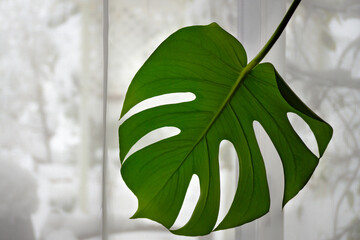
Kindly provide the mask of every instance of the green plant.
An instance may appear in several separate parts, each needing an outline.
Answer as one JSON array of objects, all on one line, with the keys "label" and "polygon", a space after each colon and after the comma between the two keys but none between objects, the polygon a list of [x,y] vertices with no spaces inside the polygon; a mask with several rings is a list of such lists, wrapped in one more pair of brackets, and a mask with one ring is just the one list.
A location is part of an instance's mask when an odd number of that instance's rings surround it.
[{"label": "green plant", "polygon": [[[170,230],[175,234],[192,236],[208,234],[213,230],[218,215],[220,196],[218,154],[220,142],[225,139],[233,143],[239,157],[239,174],[238,185],[233,202],[228,213],[215,230],[231,228],[251,221],[265,214],[269,210],[270,200],[264,164],[253,130],[253,122],[258,121],[264,128],[274,144],[280,156],[284,168],[285,184],[283,206],[302,189],[313,173],[332,136],[332,128],[308,108],[292,91],[270,63],[259,64],[282,33],[301,0],[295,0],[271,38],[255,58],[248,63],[245,50],[237,40],[215,23],[205,26],[193,26],[180,29],[164,41],[155,51],[136,74],[127,92],[121,117],[137,104],[146,99],[168,93],[187,92],[195,93],[196,97],[195,101],[159,106],[145,110],[130,117],[119,127],[120,157],[122,163],[121,174],[126,184],[138,198],[139,206],[133,218],[148,218],[156,221],[168,228],[172,226],[180,210],[192,175],[198,175],[200,182],[200,196],[191,218],[185,226],[176,230]],[[177,135],[154,143],[134,153],[124,163],[124,158],[134,144],[147,133],[164,126],[175,126],[182,131]],[[315,136],[318,145],[320,156],[314,155],[305,145],[292,127],[287,117],[289,112],[299,115],[310,127]]]}]

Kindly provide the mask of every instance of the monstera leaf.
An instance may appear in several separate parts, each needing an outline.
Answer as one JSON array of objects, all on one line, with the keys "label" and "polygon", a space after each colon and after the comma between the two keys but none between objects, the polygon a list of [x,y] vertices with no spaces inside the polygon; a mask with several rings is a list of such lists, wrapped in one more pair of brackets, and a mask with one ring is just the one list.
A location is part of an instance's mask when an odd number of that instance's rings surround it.
[{"label": "monstera leaf", "polygon": [[[170,93],[189,92],[195,94],[196,99],[192,101],[154,107],[135,114],[126,120],[119,128],[121,171],[124,181],[138,199],[138,209],[132,218],[148,218],[158,222],[168,228],[172,226],[180,211],[190,180],[195,173],[198,177],[200,184],[200,196],[191,218],[185,226],[171,232],[181,235],[203,235],[213,231],[218,216],[220,197],[219,160],[219,143],[225,139],[233,143],[238,156],[239,174],[237,189],[231,206],[226,216],[215,230],[230,228],[252,221],[268,212],[270,204],[269,192],[264,164],[254,132],[253,124],[255,120],[263,126],[277,150],[282,162],[285,178],[284,205],[302,189],[309,179],[318,163],[319,158],[308,149],[294,130],[288,120],[287,113],[295,113],[308,124],[315,136],[321,157],[332,135],[332,128],[308,108],[292,91],[270,63],[257,64],[248,72],[244,71],[247,61],[245,50],[239,42],[215,23],[205,26],[194,26],[180,29],[162,43],[139,70],[131,83],[127,92],[121,116],[125,114],[134,106],[144,100],[152,97]],[[166,126],[176,127],[182,131],[177,135],[154,143],[134,153],[124,160],[131,147],[146,134],[154,130]]]}]

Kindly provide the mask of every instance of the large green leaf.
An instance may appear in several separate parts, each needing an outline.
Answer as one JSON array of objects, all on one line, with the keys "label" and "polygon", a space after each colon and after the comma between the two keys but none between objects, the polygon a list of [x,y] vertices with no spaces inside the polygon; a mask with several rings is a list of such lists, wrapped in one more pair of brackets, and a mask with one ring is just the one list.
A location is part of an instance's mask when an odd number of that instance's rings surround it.
[{"label": "large green leaf", "polygon": [[[196,94],[195,101],[160,106],[148,109],[131,116],[119,128],[121,168],[122,178],[138,199],[138,209],[133,218],[149,218],[162,224],[169,229],[176,219],[182,205],[191,178],[194,173],[199,177],[200,187],[200,196],[191,218],[185,226],[172,232],[182,235],[203,235],[212,231],[217,220],[220,200],[220,187],[218,155],[220,142],[225,139],[233,143],[238,155],[239,167],[238,185],[234,199],[229,211],[216,230],[235,227],[253,220],[268,212],[270,204],[269,192],[264,164],[254,132],[253,125],[254,121],[258,121],[266,131],[280,155],[284,171],[285,181],[283,204],[295,196],[304,186],[311,176],[320,159],[309,150],[291,126],[287,116],[289,112],[297,114],[309,125],[315,136],[321,157],[332,135],[332,128],[302,103],[300,99],[295,95],[270,63],[259,64],[243,78],[239,76],[247,63],[247,57],[243,47],[236,39],[214,23],[207,26],[194,26],[181,29],[173,34],[161,44],[140,69],[134,78],[127,92],[121,117],[137,104],[146,99],[168,93],[189,92]],[[130,149],[138,140],[151,131],[166,126],[174,126],[181,130],[180,134],[154,143],[130,155],[124,163],[124,159]]]}]

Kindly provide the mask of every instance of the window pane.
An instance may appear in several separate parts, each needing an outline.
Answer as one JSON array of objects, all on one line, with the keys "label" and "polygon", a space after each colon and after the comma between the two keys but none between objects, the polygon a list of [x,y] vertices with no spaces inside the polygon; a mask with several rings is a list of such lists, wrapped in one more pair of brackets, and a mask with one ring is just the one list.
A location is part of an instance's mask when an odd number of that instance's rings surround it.
[{"label": "window pane", "polygon": [[[303,1],[295,16],[287,33],[287,78],[296,91],[313,110],[334,127],[334,134],[327,150],[314,174],[306,187],[300,192],[298,196],[285,207],[285,239],[306,239],[310,240],[325,239],[360,239],[360,190],[360,160],[359,156],[360,124],[359,106],[360,100],[360,73],[359,69],[360,61],[359,49],[360,37],[360,6],[358,1]],[[315,142],[310,134],[303,134],[305,140],[313,145]]]},{"label": "window pane", "polygon": [[[222,1],[194,0],[169,1],[161,0],[123,1],[110,1],[110,40],[109,52],[110,56],[108,109],[109,129],[109,179],[108,190],[109,228],[111,240],[124,239],[149,239],[188,239],[184,237],[172,235],[159,224],[143,219],[128,219],[137,210],[137,199],[126,186],[119,176],[119,159],[117,129],[119,125],[118,119],[126,90],[136,72],[159,44],[175,31],[182,27],[197,24],[208,24],[215,21],[228,31],[237,36],[237,1],[233,0]],[[212,234],[207,237],[194,239],[232,239],[235,233],[231,230]],[[197,200],[197,190],[195,185],[193,191],[188,198]],[[224,172],[228,172],[234,178],[234,171],[230,168],[222,168]],[[162,131],[155,138],[163,136],[170,133]]]},{"label": "window pane", "polygon": [[101,53],[102,15],[101,2],[93,0],[89,1],[57,1],[37,0],[31,1],[5,0],[0,2],[0,72],[2,85],[0,106],[1,110],[0,121],[1,130],[0,141],[0,239],[84,239],[89,237],[99,239],[101,220],[101,128],[101,106],[102,66]]}]

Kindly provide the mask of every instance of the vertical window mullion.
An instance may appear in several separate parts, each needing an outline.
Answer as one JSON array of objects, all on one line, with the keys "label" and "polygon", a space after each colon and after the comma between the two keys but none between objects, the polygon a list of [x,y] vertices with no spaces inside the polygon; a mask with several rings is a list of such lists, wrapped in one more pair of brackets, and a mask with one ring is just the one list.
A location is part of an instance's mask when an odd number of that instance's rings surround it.
[{"label": "vertical window mullion", "polygon": [[103,0],[103,140],[102,138],[103,144],[103,153],[102,157],[103,161],[102,170],[102,240],[108,240],[107,225],[107,200],[106,196],[107,190],[107,134],[107,99],[108,77],[108,35],[109,21],[108,4],[108,0]]},{"label": "vertical window mullion", "polygon": [[[255,130],[264,160],[266,168],[271,200],[270,212],[260,219],[245,225],[236,230],[236,239],[242,240],[243,239],[251,240],[270,239],[283,240],[283,214],[282,210],[283,182],[283,172],[280,160],[271,142],[268,138],[265,133]],[[269,38],[281,20],[285,13],[286,0],[238,0],[238,38],[245,48],[247,52],[248,62],[255,56]],[[284,73],[285,57],[285,39],[284,34],[274,46],[264,61],[271,61],[280,73]]]}]

